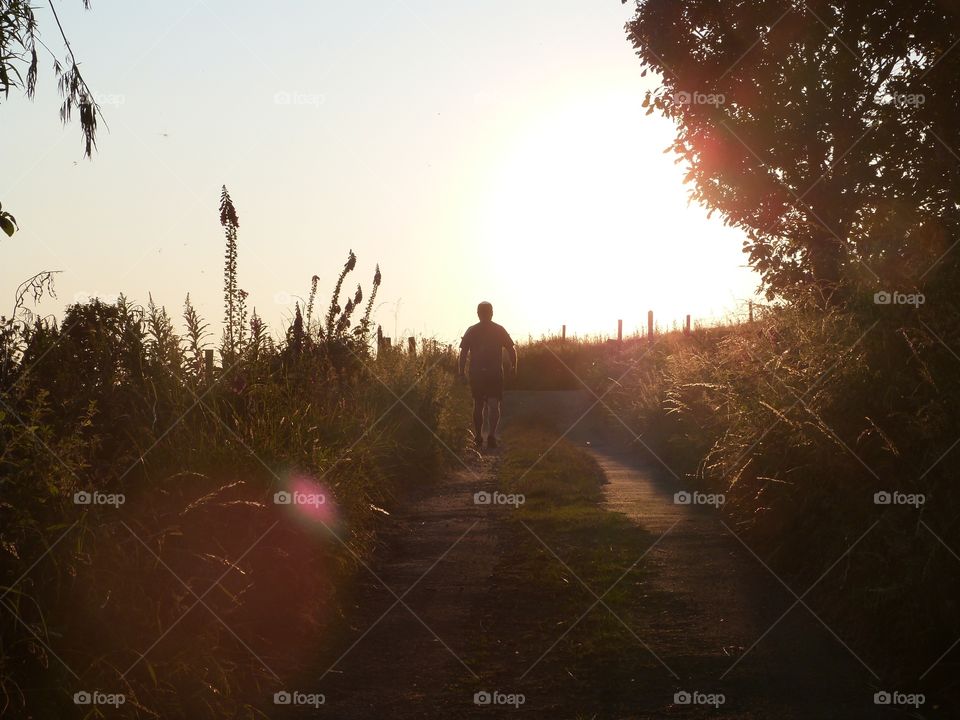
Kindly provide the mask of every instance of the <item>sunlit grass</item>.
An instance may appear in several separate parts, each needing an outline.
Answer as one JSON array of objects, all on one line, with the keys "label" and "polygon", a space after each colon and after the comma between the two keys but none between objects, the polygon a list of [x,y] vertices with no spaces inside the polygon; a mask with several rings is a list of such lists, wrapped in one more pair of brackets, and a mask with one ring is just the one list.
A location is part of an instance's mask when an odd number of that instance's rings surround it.
[{"label": "sunlit grass", "polygon": [[[0,435],[0,576],[5,608],[0,608],[0,708],[37,717],[72,717],[78,712],[73,693],[94,690],[125,695],[126,703],[109,713],[115,717],[246,718],[273,716],[272,694],[294,678],[341,621],[355,572],[374,549],[378,519],[412,488],[436,481],[465,436],[464,398],[454,390],[454,356],[428,348],[417,354],[373,350],[369,310],[381,277],[378,269],[365,312],[359,287],[341,309],[336,292],[321,324],[300,314],[277,338],[246,307],[246,295],[236,284],[236,223],[228,227],[225,296],[228,328],[220,344],[220,364],[207,365],[206,352],[212,349],[206,323],[186,300],[182,334],[163,306],[93,301],[69,306],[61,322],[27,322],[20,316],[4,325]],[[306,511],[276,502],[282,491],[324,497]],[[124,498],[116,506],[76,504],[80,491]],[[337,288],[352,268],[348,259]]]},{"label": "sunlit grass", "polygon": [[[571,387],[570,377],[605,397],[604,401],[656,454],[655,458],[633,442],[655,470],[665,464],[692,486],[726,494],[725,520],[783,576],[802,591],[827,570],[874,521],[879,524],[837,571],[827,575],[810,597],[819,611],[878,666],[905,673],[904,647],[919,664],[944,652],[943,637],[960,634],[953,601],[960,579],[951,549],[960,546],[955,520],[960,501],[954,480],[960,458],[950,451],[960,432],[960,364],[953,352],[960,347],[960,319],[952,307],[939,307],[935,315],[921,315],[914,309],[875,305],[867,295],[859,305],[827,311],[803,304],[762,310],[754,323],[713,328],[686,336],[679,332],[657,337],[654,342],[578,343],[551,341],[522,348],[520,364],[537,383],[566,363],[565,378],[552,389]],[[922,508],[875,505],[874,492],[894,490],[927,498]]]}]

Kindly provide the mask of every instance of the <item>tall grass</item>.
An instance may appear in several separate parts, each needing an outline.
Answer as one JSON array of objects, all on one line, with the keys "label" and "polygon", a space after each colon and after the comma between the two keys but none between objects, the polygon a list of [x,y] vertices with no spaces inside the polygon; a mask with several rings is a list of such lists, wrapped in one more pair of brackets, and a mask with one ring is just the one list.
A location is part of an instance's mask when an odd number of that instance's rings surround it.
[{"label": "tall grass", "polygon": [[[416,357],[399,353],[371,354],[369,310],[355,326],[350,316],[362,299],[359,289],[341,309],[335,292],[322,329],[297,319],[280,339],[272,338],[256,314],[246,317],[246,294],[237,286],[237,217],[225,189],[221,211],[227,236],[225,272],[226,327],[221,342],[221,365],[209,373],[204,365],[210,327],[186,298],[181,324],[151,298],[145,309],[122,297],[115,305],[96,301],[68,306],[62,321],[14,318],[5,322],[4,372],[0,409],[0,637],[0,714],[39,717],[96,716],[100,711],[123,718],[253,718],[273,715],[272,692],[296,688],[305,664],[324,652],[325,634],[339,622],[352,578],[370,551],[381,514],[409,484],[430,482],[443,466],[441,443],[457,448],[465,426],[451,402],[454,358],[432,351]],[[325,514],[311,517],[274,502],[274,493],[295,488],[302,481],[326,495]],[[124,693],[120,709],[75,706],[74,692]],[[124,497],[123,505],[77,505],[74,496],[83,491]],[[353,253],[336,287],[353,268]],[[381,282],[378,267],[370,297]]]},{"label": "tall grass", "polygon": [[[676,473],[682,483],[726,494],[723,520],[800,594],[829,570],[807,600],[879,669],[904,673],[913,683],[960,635],[955,599],[960,591],[960,527],[960,492],[955,479],[960,468],[960,411],[960,313],[946,304],[934,311],[873,304],[871,296],[860,305],[826,311],[802,304],[764,309],[754,323],[660,337],[653,343],[539,345],[520,351],[531,378],[555,371],[560,358],[597,393],[609,391],[603,402],[640,436],[632,442],[664,474]],[[923,506],[875,504],[874,493],[886,491],[925,496]],[[952,667],[948,656],[939,670]]]}]

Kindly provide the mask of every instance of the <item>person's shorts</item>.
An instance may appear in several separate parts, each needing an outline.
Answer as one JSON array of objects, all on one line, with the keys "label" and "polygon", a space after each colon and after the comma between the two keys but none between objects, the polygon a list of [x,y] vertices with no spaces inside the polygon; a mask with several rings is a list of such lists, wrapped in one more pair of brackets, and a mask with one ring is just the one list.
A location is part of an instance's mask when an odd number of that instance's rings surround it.
[{"label": "person's shorts", "polygon": [[473,398],[477,400],[485,400],[493,398],[500,400],[503,395],[503,388],[504,382],[502,373],[484,373],[470,376],[470,385]]}]

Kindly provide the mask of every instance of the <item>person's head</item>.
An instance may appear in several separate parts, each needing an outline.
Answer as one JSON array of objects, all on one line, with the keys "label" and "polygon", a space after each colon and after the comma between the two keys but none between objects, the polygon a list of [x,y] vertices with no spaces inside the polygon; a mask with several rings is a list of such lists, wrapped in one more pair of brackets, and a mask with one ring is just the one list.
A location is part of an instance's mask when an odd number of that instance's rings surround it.
[{"label": "person's head", "polygon": [[491,303],[486,301],[480,302],[477,307],[477,312],[478,318],[482,321],[488,321],[492,320],[493,314],[493,307]]}]

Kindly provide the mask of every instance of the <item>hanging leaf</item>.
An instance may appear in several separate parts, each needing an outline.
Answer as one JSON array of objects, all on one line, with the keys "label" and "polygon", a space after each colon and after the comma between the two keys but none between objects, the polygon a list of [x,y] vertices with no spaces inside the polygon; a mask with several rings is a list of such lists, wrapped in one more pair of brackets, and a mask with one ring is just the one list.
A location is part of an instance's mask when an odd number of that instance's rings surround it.
[{"label": "hanging leaf", "polygon": [[13,235],[18,228],[14,217],[8,213],[0,212],[0,228],[5,232],[8,237]]}]

